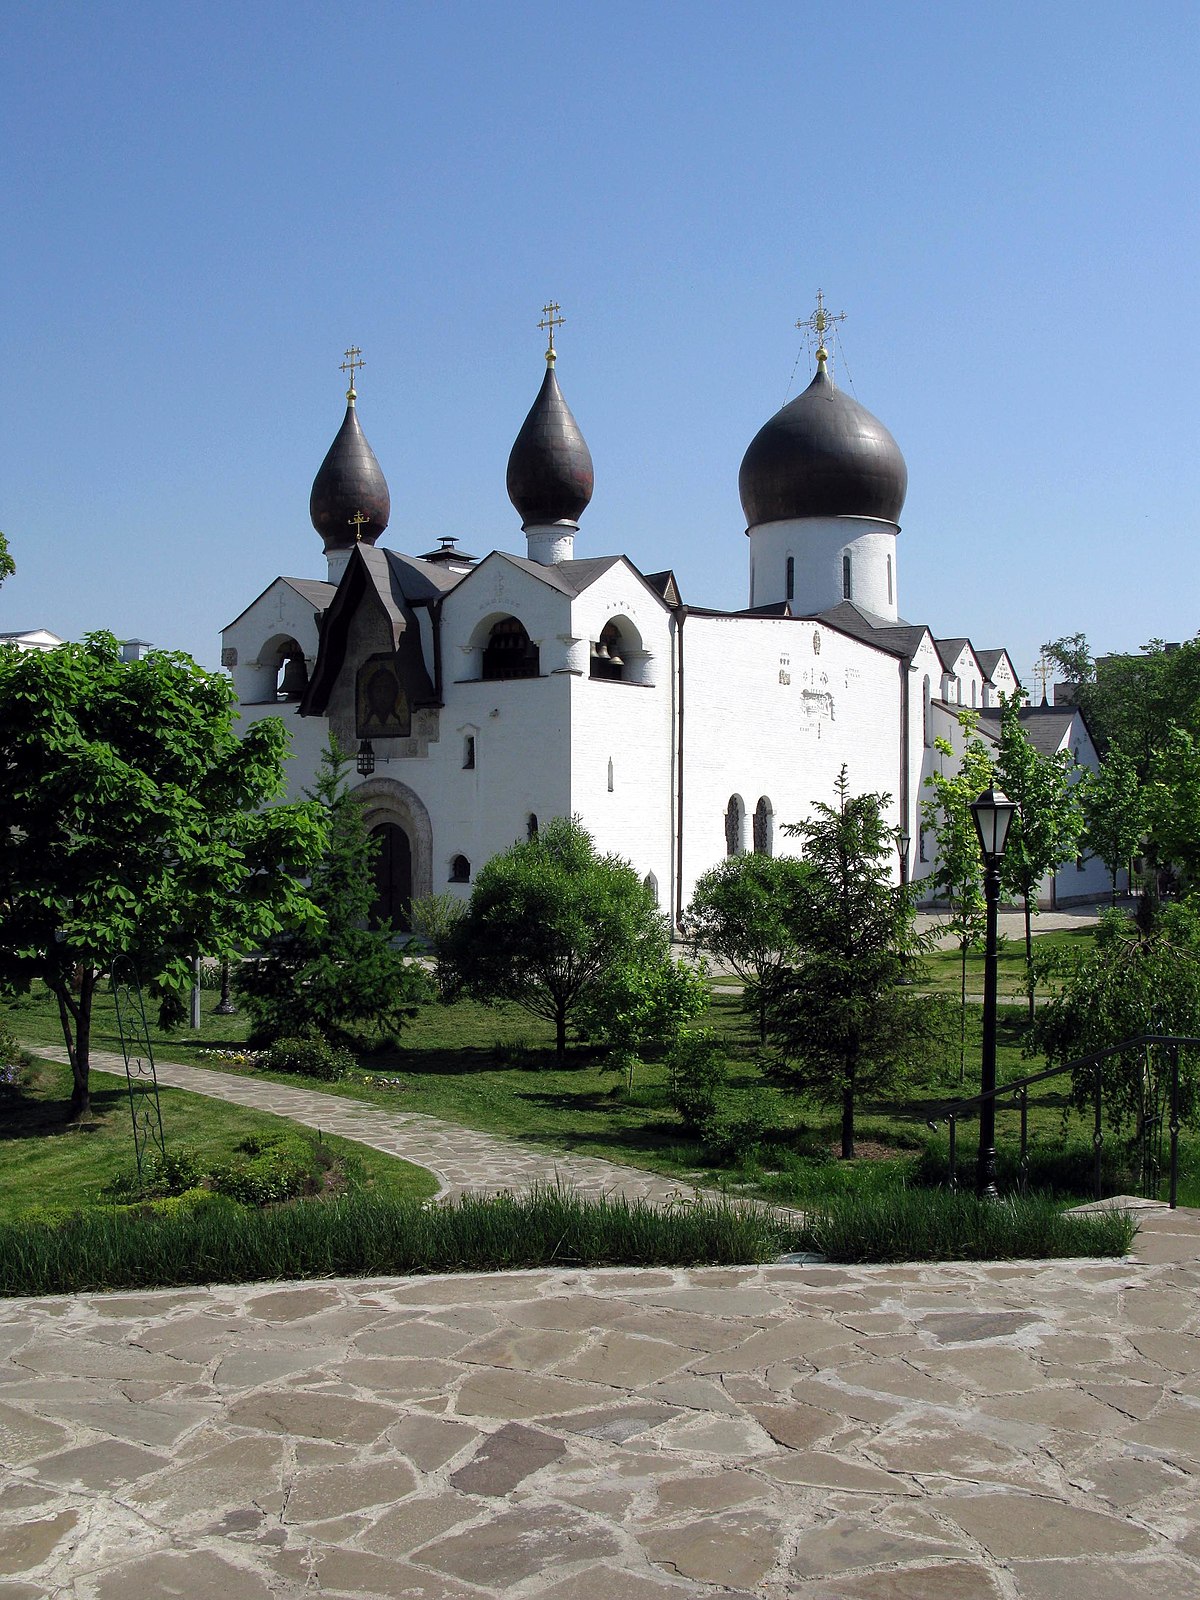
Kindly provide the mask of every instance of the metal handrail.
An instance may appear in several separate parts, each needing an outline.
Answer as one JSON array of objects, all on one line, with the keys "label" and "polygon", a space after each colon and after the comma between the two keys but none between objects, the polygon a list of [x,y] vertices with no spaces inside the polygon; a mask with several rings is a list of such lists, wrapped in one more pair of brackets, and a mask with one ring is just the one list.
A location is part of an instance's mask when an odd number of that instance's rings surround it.
[{"label": "metal handrail", "polygon": [[[1028,1168],[1028,1092],[1031,1086],[1088,1066],[1095,1068],[1093,1148],[1093,1182],[1095,1199],[1101,1199],[1101,1162],[1103,1144],[1101,1063],[1108,1058],[1145,1047],[1170,1046],[1171,1089],[1168,1125],[1170,1140],[1169,1207],[1174,1210],[1177,1205],[1178,1173],[1178,1137],[1180,1124],[1179,1057],[1181,1049],[1200,1048],[1200,1037],[1175,1035],[1143,1034],[1128,1038],[1116,1044],[978,1094],[949,1103],[944,1112],[949,1131],[949,1182],[951,1188],[957,1188],[957,1122],[965,1110],[1010,1097],[1022,1115],[1019,1165],[1021,1193],[1027,1192]],[[928,1125],[936,1130],[937,1121],[932,1119]]]}]

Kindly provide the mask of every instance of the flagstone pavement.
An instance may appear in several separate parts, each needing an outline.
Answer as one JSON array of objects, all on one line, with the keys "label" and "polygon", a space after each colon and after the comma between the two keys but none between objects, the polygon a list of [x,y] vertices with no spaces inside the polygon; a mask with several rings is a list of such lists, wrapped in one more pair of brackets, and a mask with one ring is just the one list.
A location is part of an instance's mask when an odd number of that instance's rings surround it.
[{"label": "flagstone pavement", "polygon": [[778,1264],[741,1269],[562,1271],[276,1284],[0,1301],[0,1600],[258,1599],[319,1595],[450,1600],[660,1600],[729,1595],[767,1600],[1179,1600],[1200,1594],[1200,1213],[1147,1207],[1133,1255],[1125,1261],[855,1268]]}]

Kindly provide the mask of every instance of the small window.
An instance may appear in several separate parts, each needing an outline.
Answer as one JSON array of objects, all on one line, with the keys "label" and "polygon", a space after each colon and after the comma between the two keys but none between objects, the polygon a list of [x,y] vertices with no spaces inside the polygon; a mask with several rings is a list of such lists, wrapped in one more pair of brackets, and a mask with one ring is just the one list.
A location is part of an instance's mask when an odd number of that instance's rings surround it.
[{"label": "small window", "polygon": [[786,599],[790,600],[794,598],[794,587],[795,567],[794,558],[789,555],[786,560],[785,595]]},{"label": "small window", "polygon": [[843,599],[848,600],[852,599],[852,572],[851,557],[849,553],[844,553],[842,559],[842,583]]},{"label": "small window", "polygon": [[[931,714],[931,682],[930,677],[926,675],[923,682],[923,740],[926,747],[932,747]],[[922,853],[921,860],[926,859]]]},{"label": "small window", "polygon": [[656,907],[659,903],[658,883],[654,874],[649,872],[643,880],[643,886],[650,895]]},{"label": "small window", "polygon": [[537,838],[539,827],[537,815],[531,812],[527,817],[526,826],[526,833],[527,839],[532,840]]},{"label": "small window", "polygon": [[772,835],[773,811],[769,800],[765,797],[761,797],[756,807],[753,820],[753,848],[756,855],[771,856],[773,842]]},{"label": "small window", "polygon": [[450,869],[450,881],[456,883],[466,883],[470,881],[471,867],[470,860],[463,855],[457,855],[452,858]]},{"label": "small window", "polygon": [[976,680],[972,679],[971,684],[971,703],[973,709],[977,707],[978,686]]},{"label": "small window", "polygon": [[476,743],[474,735],[466,735],[464,739],[462,765],[464,770],[474,769],[476,765]]},{"label": "small window", "polygon": [[607,791],[610,793],[614,792],[614,764],[611,756],[608,761],[607,770]]},{"label": "small window", "polygon": [[919,860],[923,863],[927,861],[926,844],[926,830],[922,827],[919,832]]},{"label": "small window", "polygon": [[889,554],[886,559],[887,575],[887,597],[889,606],[894,603],[893,577],[893,567],[892,556]]},{"label": "small window", "polygon": [[744,853],[744,832],[745,814],[743,802],[738,795],[730,797],[725,815],[726,856],[734,856]]}]

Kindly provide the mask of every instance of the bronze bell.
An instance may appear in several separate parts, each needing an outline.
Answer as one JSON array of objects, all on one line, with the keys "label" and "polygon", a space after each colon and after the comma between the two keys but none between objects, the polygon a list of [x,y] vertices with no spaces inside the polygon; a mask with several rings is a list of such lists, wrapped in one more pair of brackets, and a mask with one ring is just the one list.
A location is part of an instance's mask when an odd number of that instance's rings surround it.
[{"label": "bronze bell", "polygon": [[294,654],[286,658],[280,692],[282,698],[289,701],[296,701],[301,699],[308,685],[308,676],[304,655]]}]

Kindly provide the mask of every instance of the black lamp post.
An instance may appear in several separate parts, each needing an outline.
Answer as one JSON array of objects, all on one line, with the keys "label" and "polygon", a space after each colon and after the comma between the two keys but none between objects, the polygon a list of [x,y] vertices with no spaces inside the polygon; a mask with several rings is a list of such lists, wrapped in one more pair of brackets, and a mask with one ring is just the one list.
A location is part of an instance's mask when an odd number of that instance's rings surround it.
[{"label": "black lamp post", "polygon": [[1000,867],[1012,818],[1017,808],[1001,791],[990,789],[979,796],[971,808],[983,858],[986,923],[981,1094],[986,1097],[981,1101],[976,1192],[980,1198],[997,1198],[995,1179],[995,1110],[997,994],[997,911],[1000,888]]}]

